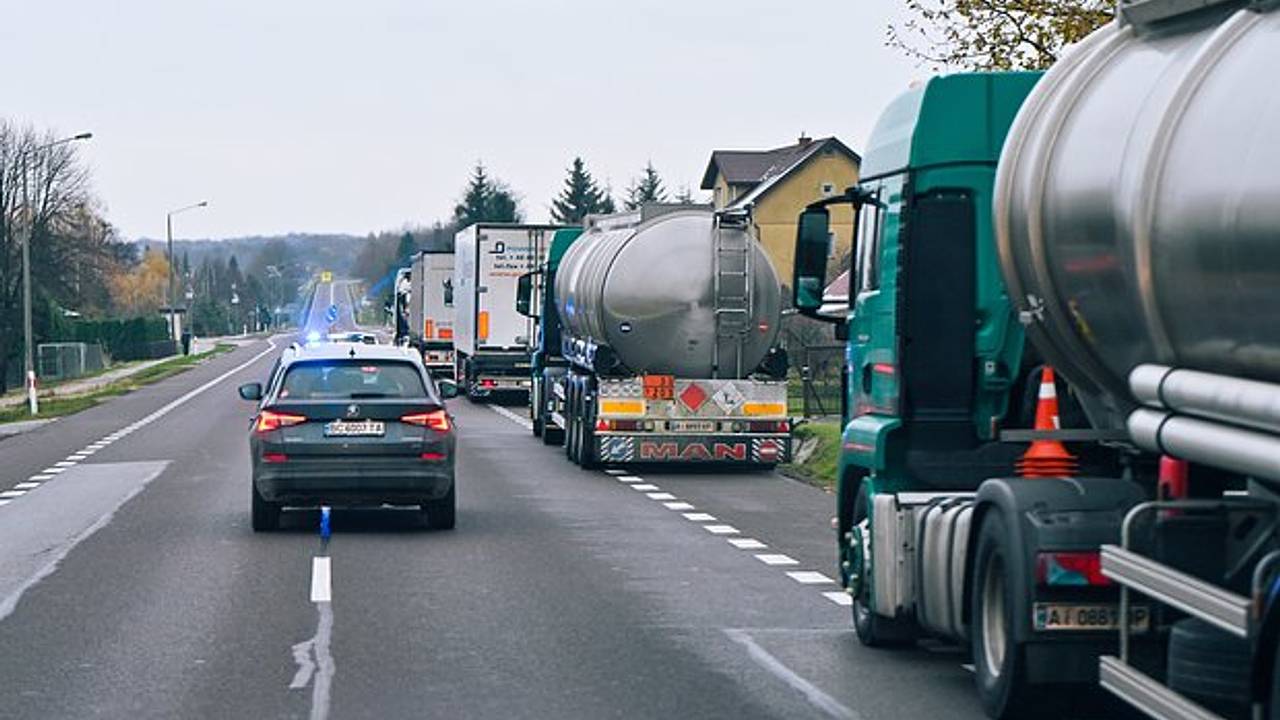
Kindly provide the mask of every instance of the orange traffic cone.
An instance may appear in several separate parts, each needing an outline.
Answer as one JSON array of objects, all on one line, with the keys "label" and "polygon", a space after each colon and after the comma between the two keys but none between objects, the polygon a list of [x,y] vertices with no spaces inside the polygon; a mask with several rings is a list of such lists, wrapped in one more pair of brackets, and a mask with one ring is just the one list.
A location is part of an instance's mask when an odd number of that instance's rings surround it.
[{"label": "orange traffic cone", "polygon": [[[1066,477],[1074,476],[1078,470],[1077,458],[1069,453],[1059,440],[1034,440],[1016,465],[1019,476],[1029,478]],[[1054,430],[1059,428],[1059,419],[1054,370],[1050,367],[1045,365],[1042,374],[1035,420],[1035,430]]]}]

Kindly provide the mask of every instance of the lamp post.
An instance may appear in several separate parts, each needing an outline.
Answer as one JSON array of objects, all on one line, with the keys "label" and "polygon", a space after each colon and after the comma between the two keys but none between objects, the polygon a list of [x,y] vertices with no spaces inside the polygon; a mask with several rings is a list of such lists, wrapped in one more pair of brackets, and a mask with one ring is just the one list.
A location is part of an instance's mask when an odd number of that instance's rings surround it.
[{"label": "lamp post", "polygon": [[27,222],[23,225],[24,235],[22,244],[23,292],[24,368],[27,387],[29,411],[33,415],[38,414],[38,401],[36,391],[36,376],[33,341],[32,302],[30,244],[33,238],[34,215],[31,208],[28,193],[28,160],[31,155],[76,141],[87,140],[92,137],[92,133],[86,132],[31,148],[20,152],[23,204],[27,217]]},{"label": "lamp post", "polygon": [[177,325],[176,303],[175,262],[173,247],[172,216],[198,208],[204,208],[208,206],[208,201],[201,201],[196,203],[169,211],[166,215],[167,253],[169,266],[167,295],[169,304],[169,323],[171,340],[175,342],[179,340]]}]

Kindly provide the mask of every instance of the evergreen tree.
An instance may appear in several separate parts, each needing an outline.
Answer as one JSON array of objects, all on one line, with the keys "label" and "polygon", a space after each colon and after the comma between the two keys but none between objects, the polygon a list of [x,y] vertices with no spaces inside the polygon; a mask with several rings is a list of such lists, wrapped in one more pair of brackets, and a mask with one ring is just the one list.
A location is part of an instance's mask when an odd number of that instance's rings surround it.
[{"label": "evergreen tree", "polygon": [[632,185],[628,187],[627,192],[628,196],[625,205],[627,210],[634,210],[647,203],[661,203],[668,199],[660,177],[650,161],[646,166],[641,177],[633,181]]},{"label": "evergreen tree", "polygon": [[464,227],[477,222],[520,222],[522,218],[514,192],[504,183],[489,176],[486,172],[482,163],[478,163],[474,169],[461,202],[455,206],[453,221],[457,227]]},{"label": "evergreen tree", "polygon": [[396,261],[398,266],[403,267],[407,266],[411,263],[412,257],[415,253],[417,249],[416,243],[414,237],[410,232],[406,231],[399,240],[396,253]]},{"label": "evergreen tree", "polygon": [[580,224],[587,214],[610,213],[617,209],[607,189],[602,190],[585,167],[583,160],[576,156],[573,161],[560,196],[552,201],[552,217],[556,222],[564,224]]}]

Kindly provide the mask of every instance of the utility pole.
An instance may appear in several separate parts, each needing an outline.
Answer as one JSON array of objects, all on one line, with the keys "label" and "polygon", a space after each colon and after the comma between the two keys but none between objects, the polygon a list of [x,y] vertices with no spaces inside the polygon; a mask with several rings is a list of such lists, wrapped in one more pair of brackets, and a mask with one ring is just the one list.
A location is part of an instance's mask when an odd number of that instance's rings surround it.
[{"label": "utility pole", "polygon": [[31,148],[20,153],[20,169],[22,177],[22,193],[23,205],[26,215],[26,222],[20,226],[23,228],[22,255],[24,358],[25,379],[27,387],[29,411],[32,416],[38,414],[38,404],[36,382],[37,377],[34,356],[34,336],[33,331],[30,245],[34,235],[35,214],[30,204],[28,185],[28,160],[30,156],[73,141],[86,140],[92,137],[92,133],[85,132],[74,136]]},{"label": "utility pole", "polygon": [[166,229],[168,264],[169,265],[167,294],[168,298],[169,326],[171,341],[179,342],[178,323],[176,310],[177,300],[175,277],[175,260],[173,246],[172,216],[192,209],[208,207],[208,201],[202,201],[197,203],[169,211],[166,215]]}]

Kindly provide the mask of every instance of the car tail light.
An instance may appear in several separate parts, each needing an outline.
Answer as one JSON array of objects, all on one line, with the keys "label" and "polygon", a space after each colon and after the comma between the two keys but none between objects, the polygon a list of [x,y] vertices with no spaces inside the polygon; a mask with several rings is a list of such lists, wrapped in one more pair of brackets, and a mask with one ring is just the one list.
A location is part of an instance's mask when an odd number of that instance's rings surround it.
[{"label": "car tail light", "polygon": [[305,416],[268,410],[262,410],[259,414],[255,426],[255,430],[260,433],[264,433],[299,424],[308,420]]},{"label": "car tail light", "polygon": [[273,464],[285,463],[288,459],[286,454],[282,453],[277,453],[270,452],[266,453],[263,453],[262,458],[263,462]]},{"label": "car tail light", "polygon": [[429,428],[441,432],[448,432],[451,428],[451,423],[448,414],[443,410],[436,410],[431,412],[410,414],[401,417],[400,421],[407,424]]},{"label": "car tail light", "polygon": [[1036,571],[1038,584],[1048,586],[1103,586],[1112,584],[1111,580],[1101,573],[1101,553],[1093,550],[1083,552],[1042,552],[1037,555]]},{"label": "car tail light", "polygon": [[425,452],[420,455],[421,460],[425,461],[436,462],[446,460],[446,454],[441,452]]},{"label": "car tail light", "polygon": [[749,421],[749,432],[776,433],[785,433],[790,431],[790,423],[786,420],[769,420],[765,421]]},{"label": "car tail light", "polygon": [[480,383],[481,387],[488,389],[495,388],[497,385],[497,381],[492,379],[483,379]]}]

